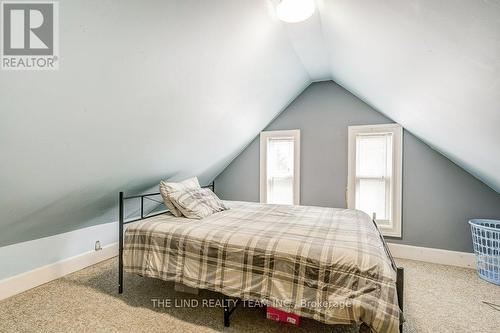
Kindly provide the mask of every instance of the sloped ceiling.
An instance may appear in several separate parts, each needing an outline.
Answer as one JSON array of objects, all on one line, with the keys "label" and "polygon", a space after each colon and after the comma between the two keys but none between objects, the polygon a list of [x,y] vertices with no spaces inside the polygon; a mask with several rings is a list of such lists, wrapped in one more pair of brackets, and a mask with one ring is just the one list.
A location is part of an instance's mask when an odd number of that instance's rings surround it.
[{"label": "sloped ceiling", "polygon": [[124,1],[60,1],[60,70],[53,72],[0,72],[0,228],[0,246],[58,233],[89,225],[116,220],[115,205],[118,191],[137,192],[153,188],[161,178],[180,179],[198,174],[203,182],[210,181],[292,100],[313,80],[333,79],[382,112],[395,120],[498,191],[500,187],[500,131],[496,128],[500,122],[500,1],[466,1],[326,0],[317,2],[319,9],[309,21],[293,25],[276,20],[273,0],[149,1]]},{"label": "sloped ceiling", "polygon": [[204,183],[214,178],[245,145],[309,84],[309,77],[287,38],[284,25],[273,17],[273,7],[266,1],[190,1],[82,0],[60,2],[60,71],[0,72],[0,156],[0,246],[62,232],[89,225],[117,220],[116,210],[108,210],[116,205],[118,191],[135,192],[152,188],[163,178],[178,179],[198,175]]},{"label": "sloped ceiling", "polygon": [[[500,0],[475,1],[461,0],[370,0],[317,0],[319,12],[309,20],[302,23],[287,26],[288,32],[297,53],[313,80],[332,79],[381,112],[401,124],[407,129],[494,189],[500,192]],[[308,39],[303,34],[307,32],[312,37]],[[314,40],[314,46],[307,45]]]}]

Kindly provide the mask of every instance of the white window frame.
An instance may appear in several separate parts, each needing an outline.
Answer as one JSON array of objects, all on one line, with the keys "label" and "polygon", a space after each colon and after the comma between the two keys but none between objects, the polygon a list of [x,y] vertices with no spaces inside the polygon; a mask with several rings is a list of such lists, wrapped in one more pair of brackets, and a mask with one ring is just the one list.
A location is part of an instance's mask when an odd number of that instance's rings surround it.
[{"label": "white window frame", "polygon": [[300,129],[295,129],[293,130],[264,131],[260,133],[260,203],[266,203],[267,201],[267,146],[269,138],[294,138],[294,182],[293,205],[300,205]]},{"label": "white window frame", "polygon": [[378,225],[382,235],[401,238],[402,234],[402,176],[403,144],[403,129],[401,125],[397,124],[383,124],[381,125],[348,126],[348,177],[347,200],[347,205],[349,209],[355,209],[356,191],[356,136],[366,134],[381,134],[392,133],[393,164],[392,167],[392,218],[390,222],[390,226]]}]

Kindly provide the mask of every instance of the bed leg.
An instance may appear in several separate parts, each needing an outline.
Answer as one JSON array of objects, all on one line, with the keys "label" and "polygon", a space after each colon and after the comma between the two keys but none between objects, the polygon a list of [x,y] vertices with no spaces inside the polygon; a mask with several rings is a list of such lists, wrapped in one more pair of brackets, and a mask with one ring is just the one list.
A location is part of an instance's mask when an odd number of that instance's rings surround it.
[{"label": "bed leg", "polygon": [[242,299],[233,300],[235,305],[231,306],[229,301],[233,299],[225,299],[223,300],[224,318],[224,327],[229,327],[230,325],[230,317],[231,315],[239,304],[241,300]]},{"label": "bed leg", "polygon": [[229,309],[225,304],[224,307],[224,327],[229,327],[230,325],[230,318]]},{"label": "bed leg", "polygon": [[118,259],[119,263],[118,272],[118,290],[119,294],[123,294],[123,221],[124,214],[123,209],[123,192],[120,192],[119,195],[119,250]]},{"label": "bed leg", "polygon": [[[403,304],[404,300],[403,296],[404,290],[404,268],[400,267],[397,267],[396,287],[397,293],[398,302],[401,312],[403,312]],[[402,333],[403,331],[403,323],[401,322],[399,326],[399,332]]]}]

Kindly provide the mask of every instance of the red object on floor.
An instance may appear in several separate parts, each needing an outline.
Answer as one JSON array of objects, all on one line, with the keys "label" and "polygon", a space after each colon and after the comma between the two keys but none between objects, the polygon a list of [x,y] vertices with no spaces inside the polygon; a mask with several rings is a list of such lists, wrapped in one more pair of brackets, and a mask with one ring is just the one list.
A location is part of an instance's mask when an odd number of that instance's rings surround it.
[{"label": "red object on floor", "polygon": [[290,313],[268,306],[266,311],[266,315],[267,319],[270,319],[275,321],[287,323],[292,324],[296,326],[300,326],[300,316],[292,313]]}]

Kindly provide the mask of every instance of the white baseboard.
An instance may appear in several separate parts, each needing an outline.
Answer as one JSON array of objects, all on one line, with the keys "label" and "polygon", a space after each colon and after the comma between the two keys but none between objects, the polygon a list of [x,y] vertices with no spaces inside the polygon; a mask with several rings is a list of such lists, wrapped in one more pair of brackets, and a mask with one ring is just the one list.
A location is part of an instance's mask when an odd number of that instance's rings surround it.
[{"label": "white baseboard", "polygon": [[114,243],[103,247],[101,251],[89,251],[85,253],[65,259],[61,261],[38,268],[0,281],[0,300],[10,297],[14,295],[33,288],[84,268],[118,255],[118,244]]},{"label": "white baseboard", "polygon": [[394,243],[388,243],[388,245],[392,254],[395,258],[408,259],[433,263],[447,265],[470,268],[474,268],[476,267],[474,254],[472,253],[453,251],[431,248],[413,246]]}]

